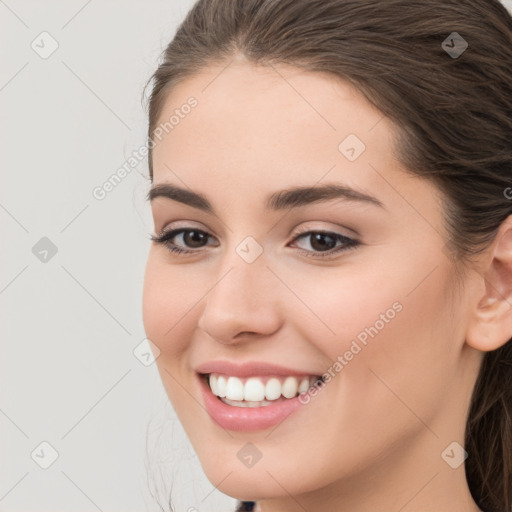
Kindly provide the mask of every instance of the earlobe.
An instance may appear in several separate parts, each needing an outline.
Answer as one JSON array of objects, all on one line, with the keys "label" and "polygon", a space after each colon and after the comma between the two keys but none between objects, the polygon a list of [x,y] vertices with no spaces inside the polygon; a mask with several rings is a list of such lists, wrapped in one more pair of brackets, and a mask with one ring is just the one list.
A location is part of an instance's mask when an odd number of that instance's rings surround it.
[{"label": "earlobe", "polygon": [[493,243],[488,250],[488,255],[485,259],[487,263],[482,269],[479,278],[483,281],[482,285],[485,291],[478,299],[471,314],[466,335],[466,343],[475,349],[486,352],[498,349],[512,338],[512,214],[502,224]]}]

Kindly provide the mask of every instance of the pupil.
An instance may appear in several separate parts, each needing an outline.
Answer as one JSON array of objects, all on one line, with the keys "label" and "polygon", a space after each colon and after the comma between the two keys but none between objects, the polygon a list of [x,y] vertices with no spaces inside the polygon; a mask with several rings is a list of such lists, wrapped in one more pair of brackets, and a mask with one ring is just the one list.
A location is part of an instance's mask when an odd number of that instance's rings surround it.
[{"label": "pupil", "polygon": [[[326,234],[317,233],[312,235],[311,245],[314,249],[322,251],[328,250],[334,248],[335,242],[334,238]],[[325,242],[325,238],[330,239],[331,243],[326,246]]]},{"label": "pupil", "polygon": [[204,241],[205,237],[205,233],[204,233],[197,231],[187,231],[184,235],[184,240],[187,246],[196,247],[201,246],[201,242]]}]

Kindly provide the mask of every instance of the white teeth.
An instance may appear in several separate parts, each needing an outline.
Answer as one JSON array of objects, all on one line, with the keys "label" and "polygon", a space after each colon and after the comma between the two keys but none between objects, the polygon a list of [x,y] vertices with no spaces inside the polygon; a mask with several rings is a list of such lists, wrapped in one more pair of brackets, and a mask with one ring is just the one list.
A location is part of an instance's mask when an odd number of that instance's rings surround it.
[{"label": "white teeth", "polygon": [[244,386],[241,380],[236,377],[231,376],[228,379],[226,387],[226,398],[233,400],[244,400]]},{"label": "white teeth", "polygon": [[244,386],[244,401],[260,401],[264,400],[265,396],[265,387],[261,380],[256,378],[249,378],[246,382]]},{"label": "white teeth", "polygon": [[298,385],[297,379],[294,377],[287,377],[284,382],[282,386],[282,393],[286,398],[290,398],[294,397],[297,393]]},{"label": "white teeth", "polygon": [[267,382],[265,386],[265,396],[267,400],[274,400],[278,399],[281,395],[281,384],[278,378],[270,378]]},{"label": "white teeth", "polygon": [[301,381],[298,387],[298,392],[299,394],[305,392],[309,389],[310,385],[309,379],[308,377],[304,377]]},{"label": "white teeth", "polygon": [[218,376],[216,382],[216,392],[215,394],[220,397],[225,397],[226,395],[226,384],[227,384],[226,380],[224,376]]},{"label": "white teeth", "polygon": [[299,393],[306,392],[317,377],[303,377],[299,380],[293,376],[289,376],[281,383],[280,379],[273,377],[269,378],[265,384],[262,379],[255,377],[248,378],[244,383],[240,378],[232,376],[226,378],[225,376],[216,374],[209,374],[209,384],[213,394],[225,399],[226,404],[231,401],[244,402],[244,406],[253,407],[261,405],[268,405],[270,401],[279,399],[282,396],[288,399],[295,397]]},{"label": "white teeth", "polygon": [[269,405],[273,402],[262,400],[264,401],[234,401],[224,398],[222,400],[223,402],[233,406],[240,407],[246,407],[251,408],[264,406]]}]

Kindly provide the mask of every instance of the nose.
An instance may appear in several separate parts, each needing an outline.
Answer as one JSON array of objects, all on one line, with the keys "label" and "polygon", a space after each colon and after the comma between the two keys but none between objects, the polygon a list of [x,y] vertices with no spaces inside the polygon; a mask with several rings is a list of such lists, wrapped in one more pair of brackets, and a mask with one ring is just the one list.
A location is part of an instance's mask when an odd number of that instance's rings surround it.
[{"label": "nose", "polygon": [[198,327],[218,342],[226,344],[238,343],[244,339],[253,339],[258,336],[267,336],[277,331],[281,324],[277,281],[275,277],[266,266],[262,260],[248,263],[235,255],[240,260],[232,259],[227,267],[223,266],[223,271],[217,275],[215,280],[203,303],[203,308],[198,321]]}]

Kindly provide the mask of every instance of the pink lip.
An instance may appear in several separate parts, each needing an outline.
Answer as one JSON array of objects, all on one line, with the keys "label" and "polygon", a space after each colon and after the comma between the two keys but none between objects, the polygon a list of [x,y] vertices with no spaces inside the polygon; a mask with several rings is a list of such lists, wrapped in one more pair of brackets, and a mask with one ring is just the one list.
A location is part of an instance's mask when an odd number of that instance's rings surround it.
[{"label": "pink lip", "polygon": [[243,377],[271,375],[280,376],[307,376],[316,375],[320,376],[320,374],[296,370],[269,363],[253,361],[244,363],[234,363],[227,361],[220,360],[218,361],[212,361],[204,363],[195,368],[196,372],[204,374],[214,373],[218,373],[231,376]]},{"label": "pink lip", "polygon": [[[226,404],[213,394],[205,378],[197,375],[200,384],[204,405],[210,416],[219,426],[227,430],[238,431],[253,431],[266,429],[278,424],[285,420],[291,414],[302,406],[298,396],[294,398],[276,402],[275,404],[253,408],[245,408],[233,406]],[[231,368],[229,375],[234,375]],[[254,376],[254,371],[250,373]]]}]

